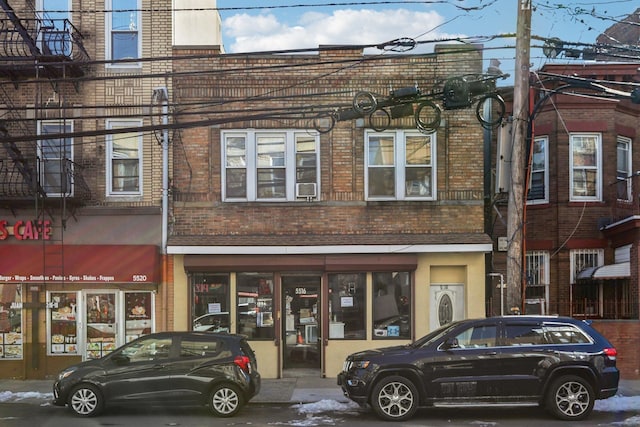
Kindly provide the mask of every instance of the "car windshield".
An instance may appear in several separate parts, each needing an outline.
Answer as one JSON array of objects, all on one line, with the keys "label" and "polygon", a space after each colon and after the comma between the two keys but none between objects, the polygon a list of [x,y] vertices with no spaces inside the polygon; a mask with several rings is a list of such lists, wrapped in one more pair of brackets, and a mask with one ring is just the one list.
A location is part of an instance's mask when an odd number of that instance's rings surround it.
[{"label": "car windshield", "polygon": [[427,346],[436,341],[453,329],[458,326],[459,322],[453,322],[443,326],[440,328],[435,330],[419,339],[409,346],[416,348]]}]

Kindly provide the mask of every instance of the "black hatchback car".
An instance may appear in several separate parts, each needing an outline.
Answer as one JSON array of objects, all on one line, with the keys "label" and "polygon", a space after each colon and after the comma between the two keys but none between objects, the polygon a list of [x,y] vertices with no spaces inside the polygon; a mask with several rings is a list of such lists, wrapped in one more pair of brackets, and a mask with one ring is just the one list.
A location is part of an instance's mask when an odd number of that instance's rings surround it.
[{"label": "black hatchback car", "polygon": [[363,406],[370,405],[379,418],[394,421],[403,421],[411,418],[419,407],[433,406],[540,405],[562,420],[579,420],[588,416],[593,408],[595,400],[611,397],[617,392],[619,379],[615,348],[587,322],[565,317],[543,316],[506,316],[453,322],[433,332],[411,344],[359,352],[347,357],[342,371],[338,376],[338,382],[347,397]]},{"label": "black hatchback car", "polygon": [[122,346],[100,359],[86,361],[69,367],[60,372],[53,386],[54,404],[60,406],[68,405],[77,415],[86,417],[98,415],[107,405],[207,405],[215,416],[232,417],[260,390],[261,378],[258,372],[255,354],[244,336],[224,333],[202,332],[162,332],[143,336]]}]

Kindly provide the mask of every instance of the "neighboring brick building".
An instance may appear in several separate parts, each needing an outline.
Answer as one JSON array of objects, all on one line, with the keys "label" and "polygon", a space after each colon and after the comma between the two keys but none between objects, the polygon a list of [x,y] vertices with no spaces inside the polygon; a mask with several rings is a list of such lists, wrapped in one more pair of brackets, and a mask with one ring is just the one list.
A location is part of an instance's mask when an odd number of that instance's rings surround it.
[{"label": "neighboring brick building", "polygon": [[[640,358],[637,352],[637,338],[640,334],[638,283],[640,267],[638,252],[638,172],[640,168],[640,156],[634,147],[640,134],[640,106],[620,97],[590,89],[584,84],[567,89],[568,80],[559,80],[553,76],[572,76],[593,80],[624,93],[630,93],[640,80],[637,63],[583,63],[579,64],[547,64],[538,71],[539,82],[533,84],[532,98],[534,102],[532,158],[525,219],[525,311],[565,315],[594,320],[595,326],[609,337],[619,351],[619,364],[624,378],[640,377]],[[493,239],[506,235],[506,230],[498,215],[493,210]],[[493,258],[494,271],[504,271],[504,252],[496,251]],[[506,215],[503,194],[497,194],[494,203]],[[556,88],[562,88],[543,102],[538,101]],[[492,298],[495,302],[499,297],[497,289]]]},{"label": "neighboring brick building", "polygon": [[444,111],[436,133],[419,132],[410,109],[407,117],[396,111],[372,117],[347,113],[357,92],[368,91],[381,101],[397,90],[417,86],[424,93],[440,90],[450,77],[483,73],[481,48],[442,45],[429,55],[363,55],[361,49],[325,46],[313,54],[220,54],[214,49],[175,49],[174,120],[184,128],[173,135],[172,228],[167,251],[175,257],[175,328],[209,328],[247,334],[261,361],[260,370],[265,377],[276,378],[305,372],[330,377],[337,375],[346,354],[365,348],[407,342],[452,319],[485,316],[485,256],[493,247],[483,228],[483,131],[471,108]]},{"label": "neighboring brick building", "polygon": [[[163,286],[162,264],[161,240],[162,157],[156,134],[135,129],[160,123],[161,99],[155,89],[166,87],[171,94],[171,1],[73,1],[73,10],[61,11],[63,2],[13,0],[3,2],[0,17],[0,161],[0,365],[1,377],[40,378],[54,375],[62,368],[83,359],[96,357],[142,333],[170,327],[167,286]],[[58,136],[39,139],[35,136],[47,133]]]}]

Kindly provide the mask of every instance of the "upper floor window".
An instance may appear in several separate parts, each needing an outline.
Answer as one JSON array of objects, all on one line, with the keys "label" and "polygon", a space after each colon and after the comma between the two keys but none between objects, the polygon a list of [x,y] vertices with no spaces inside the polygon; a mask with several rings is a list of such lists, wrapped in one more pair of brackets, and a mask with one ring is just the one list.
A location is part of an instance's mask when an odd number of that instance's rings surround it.
[{"label": "upper floor window", "polygon": [[632,176],[631,161],[631,140],[627,137],[617,136],[617,165],[616,169],[617,177],[617,181],[616,185],[617,189],[617,200],[632,201],[631,181],[630,178]]},{"label": "upper floor window", "polygon": [[390,200],[435,199],[436,170],[435,163],[435,134],[426,135],[416,131],[397,130],[393,132],[369,132],[365,133],[366,163],[366,199],[371,200]]},{"label": "upper floor window", "polygon": [[[142,186],[141,161],[142,163],[142,135],[138,132],[127,132],[123,133],[116,133],[107,135],[107,154],[108,158],[107,173],[107,187],[108,195],[140,195]],[[107,128],[112,130],[126,128],[133,128],[141,125],[141,121],[108,121]]]},{"label": "upper floor window", "polygon": [[71,0],[37,0],[37,8],[39,17],[40,33],[39,46],[45,55],[58,55],[71,56],[71,33],[70,20]]},{"label": "upper floor window", "polygon": [[[56,197],[69,196],[73,196],[73,181],[72,179],[74,167],[73,160],[73,138],[69,137],[54,137],[38,140],[38,156],[40,160],[40,168],[39,173],[41,186],[48,196]],[[67,134],[73,132],[73,122],[66,120],[55,120],[51,121],[43,121],[38,123],[38,131],[39,135],[59,134]]]},{"label": "upper floor window", "polygon": [[222,132],[223,150],[223,174],[222,178],[223,200],[230,201],[280,201],[309,200],[318,196],[319,192],[319,134],[310,132],[289,130],[288,131],[252,130]]},{"label": "upper floor window", "polygon": [[531,166],[530,184],[527,199],[528,203],[532,204],[539,203],[548,203],[548,145],[548,137],[539,137],[534,140],[533,144]]},{"label": "upper floor window", "polygon": [[[141,0],[106,0],[106,6],[108,11],[106,18],[107,33],[106,42],[106,58],[111,60],[134,59],[141,57],[140,16]],[[138,67],[139,63],[121,63],[116,66],[130,67],[133,66]]]},{"label": "upper floor window", "polygon": [[598,133],[570,134],[570,201],[602,201],[602,195],[601,190],[602,182],[602,168],[601,135]]}]

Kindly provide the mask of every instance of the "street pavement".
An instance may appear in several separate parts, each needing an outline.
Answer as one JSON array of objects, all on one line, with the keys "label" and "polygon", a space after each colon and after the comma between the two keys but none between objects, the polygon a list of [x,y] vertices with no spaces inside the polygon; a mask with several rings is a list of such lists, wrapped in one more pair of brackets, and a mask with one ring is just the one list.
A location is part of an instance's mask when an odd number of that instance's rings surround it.
[{"label": "street pavement", "polygon": [[[262,379],[261,389],[258,395],[253,398],[249,403],[311,403],[327,399],[342,402],[349,402],[337,385],[335,378],[298,377],[296,378],[270,379]],[[7,400],[16,402],[41,404],[53,398],[52,388],[53,380],[32,380],[0,379],[0,403]]]},{"label": "street pavement", "polygon": [[[343,395],[334,378],[306,377],[298,377],[296,378],[270,379],[263,379],[260,393],[252,399],[250,403],[311,403],[323,400],[334,400],[340,402],[350,401]],[[16,402],[41,404],[52,399],[52,380],[26,380],[0,379],[0,403],[7,400]],[[618,394],[625,397],[640,396],[640,379],[638,380],[620,380]]]}]

